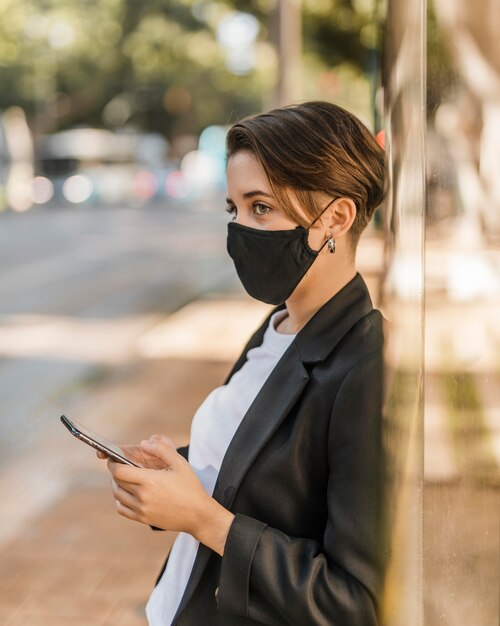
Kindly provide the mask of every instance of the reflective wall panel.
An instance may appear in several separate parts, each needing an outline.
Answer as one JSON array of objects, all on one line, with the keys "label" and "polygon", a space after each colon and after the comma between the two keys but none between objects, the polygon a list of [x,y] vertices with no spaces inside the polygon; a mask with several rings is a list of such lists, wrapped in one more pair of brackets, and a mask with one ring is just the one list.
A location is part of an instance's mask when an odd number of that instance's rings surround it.
[{"label": "reflective wall panel", "polygon": [[424,206],[425,149],[424,80],[424,53],[425,27],[423,2],[389,2],[386,9],[383,62],[384,110],[389,177],[390,182],[385,214],[386,255],[383,311],[389,322],[387,330],[387,408],[386,441],[392,468],[391,476],[393,493],[391,510],[393,522],[391,563],[387,573],[383,611],[383,623],[393,626],[418,625],[422,623],[421,553],[422,515],[421,488],[422,482],[423,340]]},{"label": "reflective wall panel", "polygon": [[494,626],[500,623],[500,314],[500,85],[500,4],[495,0],[428,0],[387,0],[384,41],[384,104],[390,188],[386,209],[386,265],[383,309],[388,320],[388,383],[386,439],[392,461],[393,495],[392,555],[385,588],[383,619],[384,625],[470,626]]},{"label": "reflective wall panel", "polygon": [[427,13],[427,195],[425,262],[425,469],[423,542],[425,624],[430,626],[463,624],[494,626],[500,623],[499,599],[500,563],[499,539],[500,521],[499,465],[500,461],[500,326],[499,321],[500,285],[500,90],[500,3],[496,0],[429,0]]}]

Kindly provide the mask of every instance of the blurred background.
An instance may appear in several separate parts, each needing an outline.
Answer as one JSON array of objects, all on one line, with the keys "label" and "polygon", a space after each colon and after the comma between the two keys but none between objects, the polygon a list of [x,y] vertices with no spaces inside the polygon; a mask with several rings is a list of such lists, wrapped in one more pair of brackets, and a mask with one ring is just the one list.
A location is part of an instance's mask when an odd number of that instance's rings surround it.
[{"label": "blurred background", "polygon": [[118,443],[135,442],[157,431],[167,434],[180,446],[188,441],[191,416],[209,391],[221,383],[247,338],[269,309],[244,294],[225,250],[224,140],[227,128],[241,117],[292,102],[314,99],[334,101],[357,114],[375,134],[385,128],[390,194],[361,240],[357,261],[375,302],[388,320],[386,441],[393,467],[393,544],[382,608],[384,625],[494,625],[500,616],[500,376],[498,304],[500,297],[500,51],[496,28],[500,21],[500,7],[495,0],[428,0],[108,0],[72,2],[65,0],[4,0],[0,5],[0,596],[0,622],[13,626],[145,625],[144,606],[174,534],[151,532],[116,515],[104,465],[63,430],[58,418],[63,412]]}]

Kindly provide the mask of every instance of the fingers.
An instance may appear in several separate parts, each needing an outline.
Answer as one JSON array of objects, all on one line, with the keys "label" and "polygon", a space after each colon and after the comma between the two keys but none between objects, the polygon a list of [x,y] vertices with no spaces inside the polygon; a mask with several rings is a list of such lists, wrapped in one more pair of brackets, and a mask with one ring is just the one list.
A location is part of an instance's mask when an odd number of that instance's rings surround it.
[{"label": "fingers", "polygon": [[135,508],[136,500],[135,496],[124,488],[116,481],[113,478],[111,482],[111,487],[114,498],[122,504],[132,510],[136,509]]},{"label": "fingers", "polygon": [[123,452],[131,456],[135,456],[139,447],[137,444],[120,444],[119,447]]},{"label": "fingers", "polygon": [[137,521],[137,516],[134,510],[128,507],[118,500],[116,500],[116,504],[117,512],[124,517],[131,520]]},{"label": "fingers", "polygon": [[112,478],[111,486],[116,505],[117,511],[120,515],[134,521],[144,522],[143,514],[141,511],[141,501],[135,494],[131,493],[124,488],[116,481]]},{"label": "fingers", "polygon": [[[123,489],[120,491],[124,493],[115,493],[115,490],[113,490],[117,512],[122,516],[126,518],[131,520],[138,521],[138,514],[134,507],[133,500],[129,499],[132,497]],[[115,482],[117,489],[120,489],[118,485],[117,486]]]},{"label": "fingers", "polygon": [[180,456],[177,452],[175,447],[172,441],[166,437],[160,436],[154,436],[149,439],[141,442],[141,448],[148,454],[158,458],[168,466],[173,467],[179,463]]},{"label": "fingers", "polygon": [[143,443],[147,442],[156,443],[164,443],[168,445],[171,445],[175,450],[175,446],[172,440],[168,437],[164,435],[160,434],[154,434],[150,436],[150,438],[141,442],[141,448]]},{"label": "fingers", "polygon": [[143,468],[138,468],[113,461],[109,457],[107,463],[108,468],[114,479],[122,483],[136,484],[142,484],[144,480],[143,474],[140,474],[145,471]]},{"label": "fingers", "polygon": [[[124,444],[119,446],[127,456],[138,463],[145,468],[164,469],[166,464],[171,465],[175,463],[176,459],[179,455],[176,451],[176,447],[170,438],[160,434],[154,434],[148,439],[143,441],[139,444]],[[125,472],[120,468],[120,464],[110,465],[108,462],[108,467],[113,475],[115,472],[119,472],[120,480],[131,482],[135,482],[134,477],[133,473]],[[107,459],[111,461],[107,454],[97,450],[97,457],[100,459]],[[135,475],[136,480],[138,475]]]}]

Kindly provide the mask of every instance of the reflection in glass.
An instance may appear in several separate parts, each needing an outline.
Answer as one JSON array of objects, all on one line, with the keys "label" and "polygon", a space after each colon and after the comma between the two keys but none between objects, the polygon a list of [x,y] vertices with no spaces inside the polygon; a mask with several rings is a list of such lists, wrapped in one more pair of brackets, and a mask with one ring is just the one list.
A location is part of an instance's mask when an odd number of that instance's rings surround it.
[{"label": "reflection in glass", "polygon": [[413,2],[388,2],[385,27],[383,81],[390,186],[385,218],[386,242],[386,267],[384,285],[384,314],[389,320],[387,350],[388,385],[386,439],[392,463],[391,482],[394,489],[392,512],[393,519],[392,558],[387,575],[382,620],[385,625],[422,624],[422,614],[420,562],[421,540],[422,420],[423,399],[422,390],[423,366],[423,290],[424,146],[425,120],[423,116],[424,65],[423,60],[425,24],[421,4]]},{"label": "reflection in glass", "polygon": [[494,0],[467,3],[456,0],[436,0],[428,6],[427,151],[428,156],[427,185],[425,300],[425,478],[424,501],[424,588],[426,624],[473,624],[479,626],[499,624],[499,524],[500,401],[498,344],[500,333],[498,306],[500,295],[500,162],[498,155],[500,140],[500,42],[498,35],[500,5]]},{"label": "reflection in glass", "polygon": [[469,3],[459,0],[436,0],[428,3],[388,1],[384,46],[384,100],[391,190],[386,213],[386,269],[384,285],[384,312],[391,321],[387,358],[389,370],[386,441],[393,459],[394,499],[394,526],[392,559],[387,579],[383,616],[383,624],[456,625],[492,626],[499,621],[500,541],[500,378],[498,305],[500,300],[500,84],[500,40],[496,29],[500,21],[500,4],[494,0]]}]

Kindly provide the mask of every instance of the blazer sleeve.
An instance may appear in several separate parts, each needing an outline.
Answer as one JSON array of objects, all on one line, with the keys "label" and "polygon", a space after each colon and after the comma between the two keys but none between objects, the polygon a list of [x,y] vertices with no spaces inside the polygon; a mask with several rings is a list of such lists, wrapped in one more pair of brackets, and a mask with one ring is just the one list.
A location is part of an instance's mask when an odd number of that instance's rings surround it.
[{"label": "blazer sleeve", "polygon": [[274,626],[289,624],[316,626],[376,626],[378,622],[378,603],[387,556],[385,527],[386,511],[382,495],[385,490],[385,467],[382,442],[382,404],[383,388],[381,359],[379,354],[371,354],[361,359],[344,378],[336,398],[329,427],[328,446],[329,471],[327,493],[328,518],[321,543],[309,538],[291,536],[256,519],[237,512],[229,530],[222,559],[218,590],[216,594],[218,609]]}]

